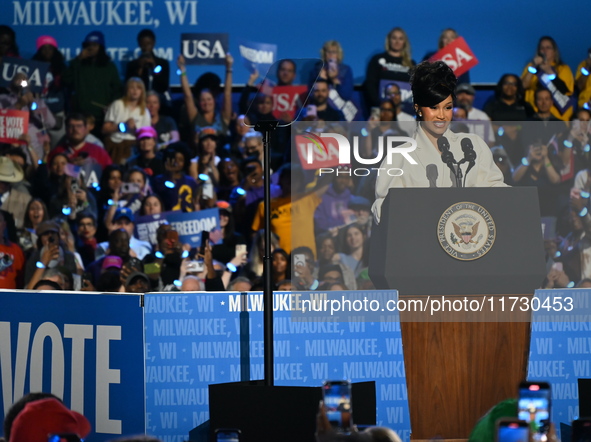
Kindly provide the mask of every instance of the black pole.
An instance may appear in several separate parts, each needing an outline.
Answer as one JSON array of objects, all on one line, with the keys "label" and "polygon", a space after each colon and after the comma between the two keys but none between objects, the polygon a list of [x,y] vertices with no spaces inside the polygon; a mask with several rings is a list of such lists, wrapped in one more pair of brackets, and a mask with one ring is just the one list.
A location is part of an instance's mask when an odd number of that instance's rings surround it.
[{"label": "black pole", "polygon": [[264,155],[263,159],[264,185],[264,224],[265,228],[264,237],[263,277],[264,323],[264,382],[266,386],[274,386],[274,364],[273,305],[273,293],[271,273],[271,199],[270,186],[271,182],[270,175],[270,132],[278,127],[278,121],[263,121],[255,124],[255,129],[263,134],[263,145]]}]

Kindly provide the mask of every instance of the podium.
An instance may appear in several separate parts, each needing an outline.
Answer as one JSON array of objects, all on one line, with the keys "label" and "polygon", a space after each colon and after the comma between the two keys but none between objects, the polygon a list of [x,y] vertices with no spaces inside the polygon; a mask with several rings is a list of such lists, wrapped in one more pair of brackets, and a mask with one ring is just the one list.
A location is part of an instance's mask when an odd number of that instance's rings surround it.
[{"label": "podium", "polygon": [[[419,440],[440,437],[444,439],[466,439],[479,418],[501,400],[516,396],[518,383],[526,377],[530,329],[529,312],[511,308],[508,295],[531,297],[544,280],[545,270],[543,240],[536,187],[516,187],[512,188],[455,188],[435,189],[415,188],[391,189],[382,206],[381,220],[371,234],[369,273],[377,289],[398,289],[399,299],[427,302],[432,299],[465,302],[481,302],[479,311],[468,313],[464,310],[431,316],[427,313],[400,312],[401,325],[412,433],[412,439]],[[501,312],[503,296],[506,301]]]}]

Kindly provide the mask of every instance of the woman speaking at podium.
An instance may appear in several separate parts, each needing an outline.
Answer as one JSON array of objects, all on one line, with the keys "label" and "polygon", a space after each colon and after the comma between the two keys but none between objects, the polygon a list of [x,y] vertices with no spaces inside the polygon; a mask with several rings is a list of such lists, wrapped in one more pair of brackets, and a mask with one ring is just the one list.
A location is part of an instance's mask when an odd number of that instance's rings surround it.
[{"label": "woman speaking at podium", "polygon": [[[417,122],[413,137],[417,145],[415,150],[408,153],[417,164],[413,164],[401,154],[393,154],[384,158],[376,183],[376,199],[371,209],[377,222],[379,222],[382,204],[390,188],[419,187],[502,187],[507,185],[503,182],[503,174],[494,162],[493,157],[487,144],[478,135],[465,133],[459,134],[453,133],[449,128],[452,118],[457,80],[452,70],[442,61],[433,62],[425,61],[416,66],[411,72],[410,80]],[[388,173],[388,169],[398,169],[393,173]],[[409,143],[400,147],[411,146]],[[459,174],[458,167],[462,170]]]}]

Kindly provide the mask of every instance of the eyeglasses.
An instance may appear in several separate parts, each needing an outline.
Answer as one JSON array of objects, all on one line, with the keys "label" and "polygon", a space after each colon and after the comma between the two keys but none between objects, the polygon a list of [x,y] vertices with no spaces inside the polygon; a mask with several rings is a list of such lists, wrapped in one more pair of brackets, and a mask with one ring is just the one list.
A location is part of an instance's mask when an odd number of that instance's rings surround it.
[{"label": "eyeglasses", "polygon": [[394,112],[394,109],[392,108],[380,108],[380,111],[383,112]]},{"label": "eyeglasses", "polygon": [[71,123],[66,127],[71,128],[84,128],[86,125],[83,123]]},{"label": "eyeglasses", "polygon": [[505,81],[503,84],[503,85],[516,86],[517,86],[517,82]]}]

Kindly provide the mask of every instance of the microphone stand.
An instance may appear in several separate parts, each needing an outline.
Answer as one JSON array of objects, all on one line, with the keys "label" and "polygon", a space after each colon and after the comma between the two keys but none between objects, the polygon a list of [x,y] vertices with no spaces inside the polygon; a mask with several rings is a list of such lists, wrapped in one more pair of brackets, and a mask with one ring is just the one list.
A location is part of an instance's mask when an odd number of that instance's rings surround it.
[{"label": "microphone stand", "polygon": [[263,301],[264,315],[263,319],[264,329],[264,385],[269,386],[274,386],[274,349],[273,340],[274,336],[273,331],[273,290],[271,274],[271,197],[270,185],[271,183],[270,172],[270,133],[277,128],[279,121],[274,121],[261,121],[255,124],[255,130],[260,132],[264,135],[263,140],[263,150],[264,196],[264,224],[265,228],[264,237],[263,278]]},{"label": "microphone stand", "polygon": [[461,165],[463,160],[459,162],[456,171],[456,184],[458,188],[459,188],[463,187],[462,182],[463,174],[460,165]]},{"label": "microphone stand", "polygon": [[461,178],[458,182],[458,175],[461,177],[462,173],[460,168],[458,164],[458,166],[457,171],[453,164],[457,164],[457,163],[453,157],[453,155],[449,150],[445,150],[442,154],[442,160],[450,169],[455,178],[456,183],[456,187],[462,187],[461,182]]}]

